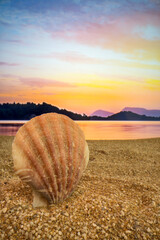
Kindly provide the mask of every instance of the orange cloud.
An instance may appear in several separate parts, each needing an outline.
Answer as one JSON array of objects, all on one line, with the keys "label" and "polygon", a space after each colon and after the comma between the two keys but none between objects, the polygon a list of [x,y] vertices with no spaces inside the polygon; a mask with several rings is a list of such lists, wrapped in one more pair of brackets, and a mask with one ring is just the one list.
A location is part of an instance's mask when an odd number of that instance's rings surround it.
[{"label": "orange cloud", "polygon": [[145,81],[147,85],[146,84],[146,88],[151,89],[149,90],[160,91],[160,80],[154,79],[146,79],[146,81]]},{"label": "orange cloud", "polygon": [[[114,82],[114,87],[111,88],[106,86],[105,89],[102,84],[97,82],[97,86],[88,84],[81,85],[73,89],[69,88],[62,88],[55,92],[54,89],[50,88],[46,89],[47,88],[32,89],[28,87],[24,88],[24,87],[19,88],[13,92],[9,91],[0,95],[0,102],[10,101],[25,102],[29,101],[37,103],[43,102],[47,102],[61,108],[65,108],[72,111],[77,112],[89,114],[97,109],[101,109],[113,111],[115,112],[120,110],[127,105],[131,106],[151,108],[157,108],[160,100],[159,91],[152,91],[146,87],[145,83],[133,82],[120,81]],[[113,82],[110,80],[109,85]],[[147,86],[151,86],[149,82]]]}]

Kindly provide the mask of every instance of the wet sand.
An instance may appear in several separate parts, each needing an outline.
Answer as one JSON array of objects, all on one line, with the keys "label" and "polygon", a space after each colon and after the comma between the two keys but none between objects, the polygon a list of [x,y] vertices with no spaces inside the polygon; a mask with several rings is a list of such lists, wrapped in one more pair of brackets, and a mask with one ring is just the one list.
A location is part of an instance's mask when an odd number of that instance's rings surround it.
[{"label": "wet sand", "polygon": [[160,235],[158,210],[160,210],[160,200],[159,196],[160,192],[160,138],[139,140],[117,140],[87,141],[90,149],[90,158],[88,166],[78,186],[70,198],[58,205],[53,205],[48,208],[44,208],[32,209],[32,194],[30,188],[19,179],[14,173],[11,152],[11,145],[14,137],[0,136],[0,239],[65,239],[67,240],[92,239],[151,239],[158,240]]}]

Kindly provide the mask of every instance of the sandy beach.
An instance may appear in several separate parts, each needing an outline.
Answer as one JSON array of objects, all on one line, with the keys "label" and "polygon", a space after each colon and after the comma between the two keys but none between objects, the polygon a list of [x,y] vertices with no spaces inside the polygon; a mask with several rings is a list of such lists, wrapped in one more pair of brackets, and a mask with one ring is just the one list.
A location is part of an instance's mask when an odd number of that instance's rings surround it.
[{"label": "sandy beach", "polygon": [[46,239],[85,240],[100,239],[107,240],[120,239],[131,240],[133,239],[156,240],[160,239],[160,219],[158,215],[160,207],[160,138],[139,140],[117,140],[87,141],[89,146],[90,154],[90,158],[88,166],[78,186],[70,198],[58,205],[52,205],[47,208],[40,208],[34,209],[32,206],[32,193],[30,187],[25,184],[14,174],[11,148],[13,137],[4,136],[0,136],[0,239],[10,240],[33,239],[48,240]]}]

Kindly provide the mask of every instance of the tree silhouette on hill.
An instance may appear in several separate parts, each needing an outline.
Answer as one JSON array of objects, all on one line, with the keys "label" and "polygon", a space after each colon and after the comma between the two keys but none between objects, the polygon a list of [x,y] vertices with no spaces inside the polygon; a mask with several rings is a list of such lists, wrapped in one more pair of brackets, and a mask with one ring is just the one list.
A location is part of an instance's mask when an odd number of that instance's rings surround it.
[{"label": "tree silhouette on hill", "polygon": [[125,111],[114,114],[113,115],[108,117],[92,116],[88,116],[84,113],[83,115],[72,112],[65,109],[60,109],[57,107],[50,104],[48,104],[44,102],[41,104],[36,104],[32,102],[28,102],[24,104],[13,102],[15,103],[6,103],[0,104],[0,120],[28,120],[36,116],[46,113],[54,112],[55,113],[63,114],[69,117],[74,120],[93,120],[97,121],[104,120],[123,120],[130,121],[128,120],[137,121],[160,121],[160,117],[149,117],[144,115],[140,115],[129,111]]},{"label": "tree silhouette on hill", "polygon": [[59,109],[58,107],[54,106],[51,105],[44,102],[41,104],[36,104],[32,102],[28,102],[24,104],[13,102],[15,103],[6,103],[0,104],[0,119],[3,120],[28,120],[32,118],[33,117],[41,115],[41,114],[53,112],[66,115],[67,116],[74,120],[89,120],[90,117],[83,115],[71,112],[64,109]]}]

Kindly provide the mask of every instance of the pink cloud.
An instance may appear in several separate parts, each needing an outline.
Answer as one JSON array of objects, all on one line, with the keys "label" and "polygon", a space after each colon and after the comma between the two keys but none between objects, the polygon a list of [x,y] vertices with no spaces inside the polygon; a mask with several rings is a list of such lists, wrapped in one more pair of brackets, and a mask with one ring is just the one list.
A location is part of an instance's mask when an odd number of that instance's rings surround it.
[{"label": "pink cloud", "polygon": [[134,30],[137,26],[146,26],[149,24],[155,26],[160,27],[160,20],[159,13],[155,11],[150,11],[143,13],[135,12],[129,15],[120,16],[116,17],[110,21],[105,21],[104,23],[86,22],[86,24],[81,26],[76,26],[76,28],[72,28],[69,32],[64,30],[62,31],[52,33],[52,38],[62,38],[69,41],[76,41],[82,44],[90,45],[95,46],[99,46],[103,48],[123,51],[126,52],[137,49],[143,49],[143,48],[147,49],[153,45],[153,42],[146,39],[142,39],[140,35],[136,34]]},{"label": "pink cloud", "polygon": [[15,78],[18,78],[19,76],[18,75],[8,74],[0,74],[0,78],[7,78],[8,79],[13,78],[11,79]]},{"label": "pink cloud", "polygon": [[1,61],[0,64],[0,66],[19,66],[19,64],[14,63],[10,63]]},{"label": "pink cloud", "polygon": [[15,101],[15,97],[13,96],[14,97],[10,96],[0,96],[0,103],[11,102],[11,101]]},{"label": "pink cloud", "polygon": [[[31,54],[27,55],[27,57],[46,58],[56,59],[61,61],[68,62],[77,63],[94,64],[103,64],[107,62],[106,60],[97,59],[95,58],[89,57],[86,55],[79,53],[75,51],[69,51],[67,52],[53,52],[49,54],[40,54],[36,55]],[[32,68],[34,67],[30,68],[33,69],[37,70],[39,68]]]},{"label": "pink cloud", "polygon": [[29,86],[34,87],[41,87],[39,88],[46,87],[50,87],[48,86],[52,87],[56,86],[57,87],[75,87],[75,85],[64,82],[57,81],[55,80],[51,80],[40,78],[26,78],[20,77],[19,79],[21,82],[22,83]]},{"label": "pink cloud", "polygon": [[6,78],[0,77],[0,94],[9,93],[7,94],[12,93],[20,89],[20,88],[18,84],[19,84],[19,81],[16,79],[13,80],[12,78]]},{"label": "pink cloud", "polygon": [[57,95],[56,93],[46,92],[42,92],[41,95],[46,95],[50,96]]},{"label": "pink cloud", "polygon": [[63,52],[65,53],[58,52],[54,52],[50,55],[49,55],[45,57],[54,58],[62,61],[69,62],[77,63],[94,64],[101,64],[105,62],[106,61],[94,58],[89,57],[83,54],[82,54],[75,52],[69,51],[71,52]]}]

